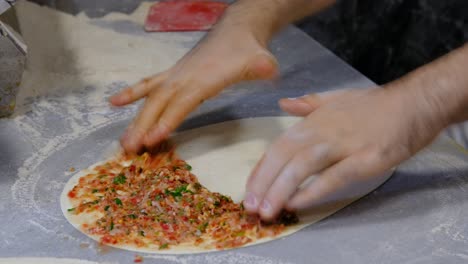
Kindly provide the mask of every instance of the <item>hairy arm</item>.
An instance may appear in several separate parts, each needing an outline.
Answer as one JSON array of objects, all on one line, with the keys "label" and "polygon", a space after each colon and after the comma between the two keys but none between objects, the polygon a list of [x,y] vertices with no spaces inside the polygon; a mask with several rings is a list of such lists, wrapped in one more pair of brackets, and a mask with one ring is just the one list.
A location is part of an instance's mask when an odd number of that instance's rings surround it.
[{"label": "hairy arm", "polygon": [[[247,210],[253,213],[258,213],[266,220],[274,218],[283,207],[298,209],[323,205],[331,197],[355,183],[369,180],[412,156],[433,141],[442,130],[451,124],[468,119],[468,43],[462,47],[435,61],[414,71],[400,79],[384,85],[382,89],[373,89],[343,90],[321,94],[308,95],[294,100],[284,99],[279,102],[283,110],[292,114],[306,117],[302,121],[293,127],[275,141],[266,153],[249,179],[247,186],[247,194],[244,205]],[[302,188],[298,188],[309,176],[314,174],[319,176]]]},{"label": "hairy arm", "polygon": [[412,93],[417,97],[425,98],[426,103],[433,109],[434,121],[444,127],[451,124],[460,122],[468,119],[468,43],[438,59],[414,71],[396,82],[401,82],[401,89],[406,89],[406,92]]}]

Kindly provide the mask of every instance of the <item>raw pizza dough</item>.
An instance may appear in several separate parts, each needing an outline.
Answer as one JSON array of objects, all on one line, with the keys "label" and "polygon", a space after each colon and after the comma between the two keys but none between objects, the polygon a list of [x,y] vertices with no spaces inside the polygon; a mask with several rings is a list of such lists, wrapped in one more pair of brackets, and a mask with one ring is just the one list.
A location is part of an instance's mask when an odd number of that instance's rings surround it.
[{"label": "raw pizza dough", "polygon": [[[269,144],[284,131],[302,119],[294,117],[265,117],[230,121],[207,126],[186,131],[176,134],[171,138],[177,147],[177,153],[193,167],[193,172],[198,178],[200,183],[212,191],[228,195],[236,202],[240,202],[243,198],[247,179],[256,162],[266,150]],[[378,187],[391,176],[391,172],[387,172],[368,182],[363,182],[331,197],[326,201],[331,205],[309,212],[301,212],[299,224],[287,229],[279,236],[272,238],[265,238],[246,245],[249,246],[274,240],[291,234],[332,214]],[[67,183],[61,196],[61,208],[68,221],[78,229],[81,224],[92,219],[86,219],[77,215],[68,214],[67,209],[73,207],[70,203],[67,194],[77,183],[79,178],[89,173],[89,168],[76,174]],[[166,250],[149,249],[123,246],[116,246],[123,249],[147,253],[170,254],[185,254],[202,253],[215,250],[200,249],[196,246],[174,246]],[[99,240],[97,236],[92,239]]]}]

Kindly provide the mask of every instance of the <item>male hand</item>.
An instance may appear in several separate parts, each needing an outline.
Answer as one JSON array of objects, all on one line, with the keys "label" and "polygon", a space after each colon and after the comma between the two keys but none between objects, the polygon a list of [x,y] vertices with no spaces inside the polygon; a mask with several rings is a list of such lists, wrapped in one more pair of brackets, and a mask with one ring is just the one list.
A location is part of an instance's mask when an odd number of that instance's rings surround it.
[{"label": "male hand", "polygon": [[[318,205],[323,199],[352,184],[367,180],[387,170],[408,158],[435,138],[445,125],[437,108],[422,96],[416,95],[397,87],[390,87],[380,89],[346,90],[306,96],[294,100],[284,99],[279,102],[282,109],[291,114],[305,117],[301,122],[292,127],[276,140],[267,151],[248,180],[246,198],[243,206],[250,212],[259,214],[264,220],[272,220],[282,208],[301,209]],[[301,188],[298,187],[313,174],[318,177]]]},{"label": "male hand", "polygon": [[228,25],[219,27],[205,38],[198,45],[171,68],[146,79],[135,85],[127,88],[112,97],[110,101],[115,106],[124,106],[145,97],[144,106],[122,137],[121,144],[127,152],[137,152],[144,146],[153,146],[166,138],[184,120],[186,116],[205,100],[213,97],[232,84],[246,80],[274,78],[278,73],[276,60],[266,48],[266,43],[262,43],[255,38],[253,33],[241,27]]}]

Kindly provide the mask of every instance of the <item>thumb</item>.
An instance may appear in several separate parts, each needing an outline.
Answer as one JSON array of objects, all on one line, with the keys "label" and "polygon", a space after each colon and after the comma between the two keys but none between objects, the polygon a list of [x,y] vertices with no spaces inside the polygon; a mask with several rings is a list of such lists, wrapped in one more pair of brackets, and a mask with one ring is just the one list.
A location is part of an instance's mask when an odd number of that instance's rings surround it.
[{"label": "thumb", "polygon": [[350,90],[340,90],[338,91],[330,91],[314,94],[310,94],[295,98],[284,98],[279,101],[279,104],[282,110],[292,115],[299,116],[307,116],[312,112],[316,110],[323,105],[342,96]]},{"label": "thumb", "polygon": [[299,116],[306,116],[320,107],[322,103],[318,95],[314,94],[310,94],[301,97],[295,98],[284,98],[279,101],[279,104],[282,110],[292,115]]},{"label": "thumb", "polygon": [[278,63],[275,57],[268,51],[264,50],[255,55],[249,62],[246,67],[244,71],[243,78],[245,80],[268,80],[277,78],[279,74],[279,69]]}]

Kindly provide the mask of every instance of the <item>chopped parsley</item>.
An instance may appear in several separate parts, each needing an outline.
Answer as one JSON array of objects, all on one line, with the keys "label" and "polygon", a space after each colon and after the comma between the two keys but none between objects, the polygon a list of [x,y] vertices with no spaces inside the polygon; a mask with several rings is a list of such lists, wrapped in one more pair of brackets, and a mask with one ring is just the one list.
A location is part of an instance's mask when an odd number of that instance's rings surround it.
[{"label": "chopped parsley", "polygon": [[165,190],[165,194],[168,195],[170,195],[174,197],[181,197],[183,193],[193,193],[193,192],[187,189],[188,184],[186,184],[178,186],[175,190],[171,191],[168,189]]},{"label": "chopped parsley", "polygon": [[71,208],[66,210],[69,212],[73,212],[76,208]]},{"label": "chopped parsley", "polygon": [[208,222],[206,222],[198,226],[198,230],[202,231],[200,232],[205,232],[208,225]]},{"label": "chopped parsley", "polygon": [[202,202],[198,202],[196,205],[196,209],[200,211],[200,209],[201,211],[204,205],[204,203]]},{"label": "chopped parsley", "polygon": [[159,249],[167,249],[169,245],[167,244],[169,243],[165,243],[165,244],[160,245]]},{"label": "chopped parsley", "polygon": [[104,207],[104,210],[107,211],[109,211],[107,210],[111,207],[108,205]]},{"label": "chopped parsley", "polygon": [[126,178],[124,174],[122,174],[122,173],[118,175],[114,178],[113,183],[116,184],[123,184],[125,183],[127,178]]},{"label": "chopped parsley", "polygon": [[234,235],[236,236],[244,236],[245,234],[245,230],[241,230],[243,231],[239,231],[239,232]]},{"label": "chopped parsley", "polygon": [[140,231],[140,235],[142,236],[146,236],[145,235],[144,231]]},{"label": "chopped parsley", "polygon": [[93,189],[92,192],[93,193],[97,193],[99,191],[97,189]]},{"label": "chopped parsley", "polygon": [[221,194],[221,199],[227,202],[230,202],[231,200],[228,196],[222,195]]},{"label": "chopped parsley", "polygon": [[114,200],[117,205],[122,206],[122,202],[119,198],[115,198]]},{"label": "chopped parsley", "polygon": [[190,171],[192,170],[192,166],[188,165],[190,164],[185,164],[184,167],[177,166],[173,166],[173,169],[174,171],[180,169],[184,169]]},{"label": "chopped parsley", "polygon": [[131,214],[127,216],[131,218],[133,219],[136,219],[138,217],[134,214]]},{"label": "chopped parsley", "polygon": [[110,230],[113,230],[114,228],[114,224],[112,221],[110,225]]}]

